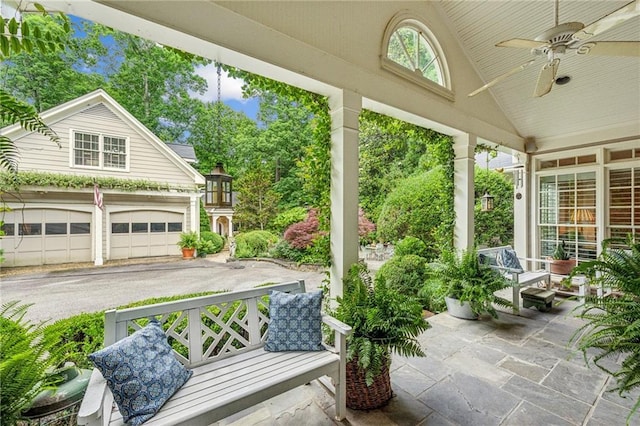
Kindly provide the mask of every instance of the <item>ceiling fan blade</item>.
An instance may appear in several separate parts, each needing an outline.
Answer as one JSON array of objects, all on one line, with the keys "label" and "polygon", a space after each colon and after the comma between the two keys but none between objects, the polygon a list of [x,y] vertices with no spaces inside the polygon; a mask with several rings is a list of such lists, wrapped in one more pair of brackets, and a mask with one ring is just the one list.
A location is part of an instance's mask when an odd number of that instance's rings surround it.
[{"label": "ceiling fan blade", "polygon": [[468,94],[469,97],[475,96],[477,94],[493,86],[503,80],[523,70],[534,62],[535,62],[535,59],[532,59],[513,69],[508,72],[501,75],[497,77],[488,83],[476,90]]},{"label": "ceiling fan blade", "polygon": [[640,41],[600,41],[598,42],[587,42],[577,48],[576,53],[580,55],[585,55],[618,56],[623,56],[640,57]]},{"label": "ceiling fan blade", "polygon": [[557,57],[550,62],[546,63],[542,68],[539,74],[537,84],[533,96],[536,97],[541,97],[547,94],[551,91],[557,72],[560,60]]},{"label": "ceiling fan blade", "polygon": [[600,34],[624,22],[629,19],[640,15],[640,0],[636,0],[592,23],[572,35],[573,40],[586,40],[592,37]]},{"label": "ceiling fan blade", "polygon": [[496,44],[496,47],[504,47],[523,48],[530,49],[539,48],[548,44],[546,41],[540,41],[515,38],[517,39],[513,39],[502,41]]}]

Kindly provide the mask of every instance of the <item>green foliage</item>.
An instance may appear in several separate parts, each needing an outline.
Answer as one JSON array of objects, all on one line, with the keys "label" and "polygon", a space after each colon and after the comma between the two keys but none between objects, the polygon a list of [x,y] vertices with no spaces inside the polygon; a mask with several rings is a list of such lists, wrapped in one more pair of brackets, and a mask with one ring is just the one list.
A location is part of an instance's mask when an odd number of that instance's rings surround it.
[{"label": "green foliage", "polygon": [[16,301],[12,301],[3,304],[0,308],[0,384],[0,425],[5,426],[15,425],[22,411],[27,408],[34,397],[47,386],[52,385],[53,378],[48,378],[46,373],[49,368],[57,366],[62,360],[60,356],[62,346],[56,346],[57,340],[55,336],[45,335],[42,324],[34,324],[25,319],[29,305],[23,305]]},{"label": "green foliage", "polygon": [[[505,245],[513,245],[514,214],[513,210],[514,204],[513,183],[505,174],[492,170],[488,170],[475,166],[475,194],[474,217],[475,241],[477,245],[484,245],[490,247]],[[487,190],[494,198],[494,209],[490,211],[481,211],[481,198]]]},{"label": "green foliage", "polygon": [[422,257],[426,259],[429,255],[426,244],[420,239],[412,236],[407,236],[401,240],[395,245],[394,252],[394,256],[400,257],[407,255],[416,255]]},{"label": "green foliage", "polygon": [[360,204],[370,217],[375,218],[379,217],[386,198],[395,189],[399,182],[414,174],[427,171],[437,166],[452,166],[453,156],[451,138],[429,129],[424,128],[364,109],[360,115],[359,196]]},{"label": "green foliage", "polygon": [[72,189],[89,188],[93,189],[95,183],[102,189],[113,189],[130,192],[142,190],[153,191],[166,191],[191,192],[195,190],[195,187],[182,187],[169,185],[165,183],[154,182],[145,180],[133,180],[108,177],[100,177],[76,175],[68,175],[53,173],[28,171],[30,172],[19,172],[15,174],[4,172],[0,172],[0,192],[6,192],[18,190],[22,186],[40,186],[44,187],[49,186]]},{"label": "green foliage", "polygon": [[[200,235],[200,239],[199,243],[204,242],[210,243],[205,246],[207,247],[202,247],[202,249],[205,249],[207,254],[219,253],[224,246],[224,241],[223,237],[216,233],[206,230],[208,231],[201,231]],[[198,251],[201,250],[200,246],[198,246]]]},{"label": "green foliage", "polygon": [[256,229],[265,230],[270,222],[275,216],[277,208],[279,197],[273,186],[273,175],[269,169],[265,166],[256,164],[245,172],[235,183],[235,189],[238,194],[238,199],[235,208],[235,220],[240,224],[243,229]]},{"label": "green foliage", "polygon": [[440,166],[427,172],[421,173],[398,182],[397,186],[386,199],[377,223],[378,227],[378,237],[383,240],[394,241],[410,236],[421,239],[427,246],[426,258],[430,260],[436,257],[440,251],[451,247],[453,238],[453,227],[455,216],[453,212],[453,198],[452,183],[447,176],[447,168]]},{"label": "green foliage", "polygon": [[93,366],[87,356],[96,351],[102,349],[104,338],[104,312],[95,312],[93,313],[84,313],[67,318],[59,320],[44,328],[44,334],[53,338],[57,338],[60,345],[65,348],[63,356],[65,361],[70,361],[80,368],[92,368]]},{"label": "green foliage", "polygon": [[[38,25],[31,26],[28,20],[18,20],[14,17],[7,19],[0,15],[0,60],[4,63],[15,58],[15,56],[23,53],[30,55],[37,51],[44,53],[52,52],[63,49],[65,44],[65,35],[71,31],[68,18],[63,14],[59,14],[56,18],[49,16],[41,5],[36,4],[36,8],[43,14],[40,19],[50,23],[55,21],[54,27],[45,29]],[[0,90],[0,125],[18,123],[23,129],[42,134],[60,146],[59,138],[55,131],[42,121],[35,108],[19,100],[7,88],[3,87]],[[0,134],[0,166],[14,173],[17,171],[18,152],[13,141],[6,136]]]},{"label": "green foliage", "polygon": [[348,338],[348,360],[357,359],[359,367],[365,370],[367,386],[371,384],[385,364],[390,362],[390,353],[394,352],[402,356],[425,356],[417,337],[431,326],[422,317],[422,308],[416,300],[394,291],[387,287],[383,281],[378,283],[374,287],[366,266],[362,263],[352,265],[344,279],[344,296],[336,300],[340,303],[333,314],[336,318],[352,327],[352,333]]},{"label": "green foliage", "polygon": [[270,248],[278,242],[278,237],[267,231],[256,230],[254,231],[243,233],[235,235],[236,247],[236,258],[249,258],[267,256]]},{"label": "green foliage", "polygon": [[186,248],[187,249],[194,249],[197,247],[199,239],[198,234],[194,231],[190,231],[188,232],[182,232],[179,237],[179,240],[177,244],[180,249]]},{"label": "green foliage", "polygon": [[403,256],[395,255],[381,266],[375,277],[376,285],[381,281],[384,281],[389,289],[411,297],[417,297],[419,290],[423,287],[427,277],[426,267],[424,258],[414,254],[407,254]]},{"label": "green foliage", "polygon": [[[594,355],[592,361],[598,367],[616,379],[616,385],[612,391],[617,391],[622,396],[637,389],[640,384],[640,243],[635,242],[630,235],[627,240],[611,239],[603,241],[601,254],[596,260],[580,263],[573,271],[571,276],[584,273],[591,281],[591,285],[614,288],[620,291],[622,295],[615,297],[607,297],[587,296],[583,305],[576,306],[577,317],[587,322],[575,332],[570,341],[577,344],[578,349],[583,352],[585,361],[588,365],[588,356]],[[637,398],[627,420],[627,424],[640,407],[640,398]],[[618,360],[614,368],[610,367],[612,363],[602,363],[608,360]]]},{"label": "green foliage", "polygon": [[510,287],[510,282],[497,270],[487,265],[480,263],[476,249],[464,250],[459,257],[454,250],[443,251],[438,262],[429,265],[427,284],[421,294],[425,295],[439,292],[446,296],[457,299],[461,302],[469,302],[472,310],[475,314],[489,313],[492,317],[497,318],[498,314],[493,304],[509,308],[513,307],[511,302],[494,294],[497,291]]},{"label": "green foliage", "polygon": [[203,203],[201,199],[199,211],[200,230],[201,234],[203,232],[209,231],[211,230],[211,226],[210,219],[205,208],[204,207],[204,201]]},{"label": "green foliage", "polygon": [[269,252],[269,256],[273,258],[289,260],[295,262],[300,263],[305,255],[305,250],[292,247],[290,243],[283,239],[278,242]]},{"label": "green foliage", "polygon": [[280,213],[276,216],[272,222],[272,225],[275,231],[279,233],[283,233],[289,226],[295,223],[303,221],[307,216],[307,210],[303,207],[294,207]]},{"label": "green foliage", "polygon": [[566,251],[565,246],[565,241],[563,240],[562,239],[561,243],[558,243],[552,255],[552,259],[557,260],[569,260],[570,258],[569,253]]}]

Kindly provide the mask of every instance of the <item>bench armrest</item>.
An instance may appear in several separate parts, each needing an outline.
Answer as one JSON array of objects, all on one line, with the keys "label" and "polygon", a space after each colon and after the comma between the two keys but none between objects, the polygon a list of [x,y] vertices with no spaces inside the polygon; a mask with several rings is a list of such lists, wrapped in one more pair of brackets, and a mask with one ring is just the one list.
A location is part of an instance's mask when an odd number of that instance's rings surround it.
[{"label": "bench armrest", "polygon": [[327,314],[322,314],[322,321],[332,329],[337,332],[346,336],[351,335],[352,328],[348,325]]},{"label": "bench armrest", "polygon": [[[106,381],[98,369],[94,369],[92,374],[77,415],[77,424],[82,425],[102,425],[109,419],[105,419],[103,413],[105,409],[105,403],[109,401],[110,392],[108,390]],[[110,405],[107,409],[111,410]]]}]

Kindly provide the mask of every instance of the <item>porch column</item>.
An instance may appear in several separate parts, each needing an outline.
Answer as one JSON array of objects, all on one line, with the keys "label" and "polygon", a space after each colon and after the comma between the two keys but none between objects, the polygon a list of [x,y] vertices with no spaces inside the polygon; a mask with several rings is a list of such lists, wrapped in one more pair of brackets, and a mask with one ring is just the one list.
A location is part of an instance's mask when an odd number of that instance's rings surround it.
[{"label": "porch column", "polygon": [[190,231],[196,231],[199,235],[199,210],[200,194],[190,195]]},{"label": "porch column", "polygon": [[331,213],[331,226],[330,231],[332,263],[330,273],[330,296],[334,298],[343,294],[343,285],[342,280],[351,265],[358,261],[358,248],[359,244],[358,229],[358,170],[359,116],[362,106],[362,99],[360,95],[343,89],[340,93],[329,97],[329,103],[331,119],[331,184],[330,191]]},{"label": "porch column", "polygon": [[218,217],[216,215],[212,215],[212,218],[211,231],[217,234],[218,234],[217,225],[217,221]]},{"label": "porch column", "polygon": [[[536,230],[530,228],[530,194],[531,190],[530,183],[530,168],[529,155],[526,155],[523,167],[519,168],[513,170],[514,196],[514,238],[513,247],[518,254],[523,257],[534,257],[534,252],[538,248],[530,246],[530,242],[529,235]],[[532,265],[528,265],[527,270],[531,270]],[[541,265],[533,265],[538,269]]]},{"label": "porch column", "polygon": [[94,234],[95,254],[94,265],[99,266],[103,265],[103,210],[98,205],[94,205]]},{"label": "porch column", "polygon": [[233,237],[233,225],[232,216],[227,216],[228,220],[228,237]]},{"label": "porch column", "polygon": [[476,135],[470,134],[464,134],[454,137],[454,150],[455,154],[454,165],[454,209],[455,213],[454,238],[454,247],[459,250],[468,249],[474,246],[474,182],[475,148],[477,143],[477,139]]}]

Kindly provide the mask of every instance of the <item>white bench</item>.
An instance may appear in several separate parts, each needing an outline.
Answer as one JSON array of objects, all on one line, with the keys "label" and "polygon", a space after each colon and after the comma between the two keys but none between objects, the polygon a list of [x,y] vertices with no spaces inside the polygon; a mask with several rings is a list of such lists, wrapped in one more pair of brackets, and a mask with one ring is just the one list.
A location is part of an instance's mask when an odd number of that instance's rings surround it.
[{"label": "white bench", "polygon": [[[346,337],[352,331],[350,327],[327,315],[323,315],[323,320],[335,333],[335,346],[323,351],[297,352],[268,352],[263,349],[268,328],[268,295],[270,290],[294,293],[305,292],[304,280],[293,282],[121,310],[110,310],[105,313],[105,347],[142,328],[147,319],[156,318],[163,324],[177,359],[193,371],[193,375],[145,425],[208,425],[284,392],[325,376],[332,377],[335,396],[336,419],[341,420],[346,416]],[[123,425],[122,417],[113,401],[113,397],[101,373],[95,368],[78,414],[78,425]]]},{"label": "white bench", "polygon": [[[520,288],[536,284],[543,283],[548,291],[551,289],[551,276],[549,271],[544,269],[533,271],[520,271],[515,269],[502,267],[497,265],[496,257],[499,252],[504,249],[513,250],[511,246],[502,246],[498,247],[477,249],[478,256],[484,256],[489,265],[500,270],[512,283],[512,296],[513,310],[515,314],[519,314],[520,300]],[[549,262],[541,259],[518,257],[524,269],[528,262],[539,263],[546,266]]]}]

